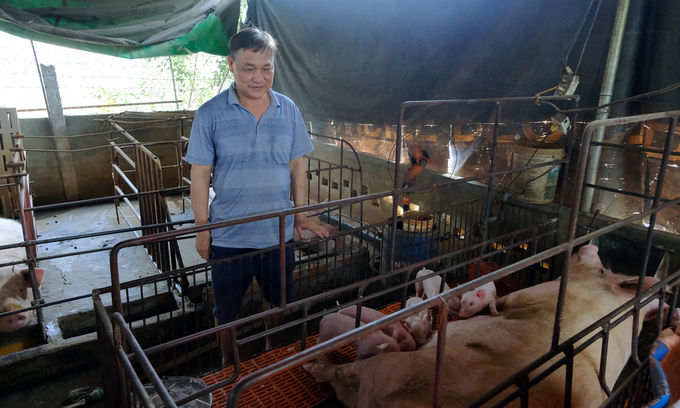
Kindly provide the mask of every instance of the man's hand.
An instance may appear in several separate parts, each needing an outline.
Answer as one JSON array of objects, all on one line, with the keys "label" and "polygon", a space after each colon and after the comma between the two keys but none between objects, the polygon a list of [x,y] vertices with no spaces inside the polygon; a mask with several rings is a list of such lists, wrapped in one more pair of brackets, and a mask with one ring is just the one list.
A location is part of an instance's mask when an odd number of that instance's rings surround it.
[{"label": "man's hand", "polygon": [[196,242],[195,246],[198,253],[201,258],[207,261],[211,260],[210,259],[210,244],[211,240],[210,231],[202,231],[197,233]]},{"label": "man's hand", "polygon": [[324,238],[329,236],[329,232],[323,226],[308,218],[306,214],[302,213],[297,213],[299,214],[295,214],[295,229],[298,235],[304,240],[304,231],[310,231],[319,237]]}]

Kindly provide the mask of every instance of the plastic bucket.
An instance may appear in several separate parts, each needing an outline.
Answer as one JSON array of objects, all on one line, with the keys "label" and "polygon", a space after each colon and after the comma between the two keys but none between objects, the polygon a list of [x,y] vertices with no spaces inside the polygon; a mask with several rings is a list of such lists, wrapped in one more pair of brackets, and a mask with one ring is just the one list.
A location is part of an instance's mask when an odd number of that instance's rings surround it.
[{"label": "plastic bucket", "polygon": [[[404,225],[403,226],[404,230],[413,232],[428,231],[432,230],[434,226],[434,218],[432,214],[427,214],[408,219],[403,221]],[[408,211],[403,213],[403,216],[406,217],[418,214],[422,214],[422,211]]]},{"label": "plastic bucket", "polygon": [[[433,225],[431,230],[427,231],[406,231],[397,229],[396,233],[395,248],[395,263],[410,264],[436,257],[438,254],[439,234],[437,230],[437,226]],[[391,227],[386,226],[383,231],[382,260],[388,260],[387,251],[389,244]],[[385,261],[381,263],[381,270],[384,271],[389,268],[389,262]]]},{"label": "plastic bucket", "polygon": [[[555,195],[560,169],[560,164],[554,164],[521,171],[520,173],[513,173],[513,191],[520,187],[520,192],[513,195],[514,198],[525,202],[543,204],[552,202]],[[513,168],[519,168],[552,161],[565,157],[565,149],[562,145],[536,142],[518,142],[513,145]]]}]

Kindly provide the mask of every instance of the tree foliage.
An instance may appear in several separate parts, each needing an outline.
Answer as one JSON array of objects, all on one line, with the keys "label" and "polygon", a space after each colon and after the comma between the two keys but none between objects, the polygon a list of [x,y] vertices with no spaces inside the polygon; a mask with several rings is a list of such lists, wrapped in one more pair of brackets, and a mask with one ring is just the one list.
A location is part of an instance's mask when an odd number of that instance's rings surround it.
[{"label": "tree foliage", "polygon": [[[91,94],[106,104],[121,104],[139,102],[152,102],[182,100],[180,103],[131,106],[129,110],[148,110],[150,105],[152,109],[196,109],[203,103],[229,86],[233,78],[229,70],[226,57],[197,53],[198,54],[154,58],[148,59],[144,65],[146,69],[141,74],[140,82],[135,86],[130,87],[128,91],[111,91],[102,86],[91,88]],[[102,113],[110,113],[112,108],[101,108]]]}]

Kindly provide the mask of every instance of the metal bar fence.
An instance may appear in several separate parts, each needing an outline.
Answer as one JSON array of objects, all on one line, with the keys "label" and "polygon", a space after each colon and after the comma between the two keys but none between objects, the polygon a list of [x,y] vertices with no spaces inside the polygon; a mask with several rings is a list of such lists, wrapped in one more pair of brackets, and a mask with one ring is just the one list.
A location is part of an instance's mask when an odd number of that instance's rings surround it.
[{"label": "metal bar fence", "polygon": [[[608,232],[649,215],[651,212],[646,212],[636,217],[630,217],[607,228],[602,229],[577,238],[572,235],[566,243],[551,246],[549,242],[523,241],[518,238],[523,232],[510,233],[508,237],[509,241],[501,243],[493,239],[483,239],[479,246],[471,246],[478,248],[491,244],[496,244],[495,250],[481,252],[479,256],[471,259],[470,262],[475,262],[483,258],[487,258],[498,255],[505,254],[502,269],[480,278],[474,282],[475,286],[506,276],[530,266],[538,264],[542,266],[542,262],[568,250],[590,239]],[[306,361],[316,356],[322,355],[325,351],[342,344],[346,344],[368,332],[384,326],[398,320],[398,316],[402,318],[438,304],[436,299],[418,308],[409,308],[407,312],[401,311],[397,317],[390,316],[380,321],[380,324],[373,324],[369,327],[363,327],[354,332],[344,335],[321,346],[304,351],[299,355],[284,363],[277,363],[257,374],[249,376],[234,388],[230,397],[230,406],[238,399],[239,392],[264,376],[273,374],[302,361]],[[360,288],[364,284],[374,283],[382,279],[396,277],[403,274],[407,276],[419,267],[426,265],[426,261],[418,262],[406,267],[396,268],[393,261],[394,251],[389,251],[390,255],[389,269],[388,273],[359,282],[343,286],[336,291],[329,291],[322,293],[327,296],[339,294],[342,290],[349,291]],[[403,193],[407,193],[425,190],[432,186],[400,188],[397,179],[394,190],[389,192],[393,200],[393,216],[383,227],[391,225],[393,231],[396,231],[397,217],[395,217],[398,200]],[[549,357],[542,358],[541,361],[551,358],[560,353],[566,353],[562,364],[572,364],[574,355],[571,351],[565,352],[576,340],[572,339],[553,348]],[[236,328],[241,324],[249,323],[273,313],[264,312],[239,321],[205,331],[202,335],[213,334],[223,330]],[[493,159],[489,171],[485,174],[479,176],[448,182],[444,182],[436,187],[461,183],[480,178],[489,178],[489,183],[493,182],[493,177],[504,174],[508,172],[494,171]],[[302,307],[305,311],[303,320],[305,324],[315,318],[308,315],[309,301],[314,300],[321,300],[321,296],[311,296],[307,301],[300,301],[288,304],[286,308]],[[333,205],[338,206],[350,207],[359,202],[382,198],[383,194],[369,195],[360,200],[343,199]],[[456,236],[466,235],[462,228],[456,224],[458,219],[447,225],[448,230],[444,230],[444,234],[449,233],[448,239],[451,239],[451,235]],[[445,298],[450,298],[472,288],[472,284],[466,283],[446,293]],[[509,250],[515,248],[526,252],[529,256],[521,260],[513,262]],[[443,261],[466,251],[463,250],[452,254],[436,256],[427,261]],[[174,343],[167,343],[167,347],[202,337],[193,335]],[[411,283],[402,279],[399,283],[390,289],[403,289]],[[478,218],[488,226],[489,218],[488,209],[483,216],[477,215],[473,217]],[[655,211],[677,204],[678,200],[672,200],[656,208]],[[528,272],[524,272],[524,280],[533,283],[537,283],[535,273],[530,279]],[[449,102],[460,103],[459,101],[429,101],[422,104],[429,105]],[[152,354],[161,350],[166,346],[160,346],[147,350],[147,354]],[[509,98],[499,101],[503,103],[509,103],[522,100],[522,98]],[[451,266],[439,271],[441,275],[453,271],[456,267]],[[547,236],[556,241],[557,235],[553,229],[547,232]],[[311,205],[304,210],[313,211],[324,208],[318,205]],[[143,244],[142,240],[133,240],[122,246]],[[451,218],[450,214],[442,213],[436,214],[441,219]],[[155,238],[160,239],[172,238],[173,234],[165,234]],[[530,381],[521,389],[527,390],[535,385]],[[394,248],[396,234],[389,236],[391,240],[390,245]],[[370,296],[376,298],[391,291],[387,290]],[[351,304],[360,304],[364,301],[369,299],[365,298],[360,300],[353,300]],[[559,273],[554,267],[549,267],[550,274]],[[288,214],[284,213],[269,215],[281,218]],[[369,226],[366,230],[376,229],[380,229],[380,226]],[[245,222],[258,220],[257,216],[243,221]],[[229,226],[228,222],[213,227]],[[559,164],[567,160],[555,160],[554,163]],[[576,225],[573,218],[570,224],[570,228]],[[115,260],[112,259],[112,269],[115,270]],[[559,327],[556,323],[556,332],[559,337]],[[395,169],[395,175],[398,171],[398,159]],[[491,103],[500,102],[497,100],[483,102]],[[329,309],[325,312],[332,312],[338,309]],[[535,165],[526,168],[536,168],[541,166]],[[439,387],[438,378],[434,389]],[[115,282],[112,290],[117,291]],[[316,317],[325,314],[321,311]],[[661,285],[656,285],[653,289],[657,289]],[[539,281],[547,280],[544,276]],[[288,325],[292,326],[297,322],[293,322]],[[267,334],[260,334],[259,337],[263,337]],[[587,152],[587,144],[583,151]],[[652,118],[645,118],[640,120],[654,119]],[[517,256],[517,250],[512,256]],[[286,326],[276,331],[284,330]],[[245,344],[246,340],[238,345]],[[467,233],[468,237],[470,233],[468,229]],[[499,121],[497,116],[496,125]],[[464,103],[471,103],[469,100]],[[307,328],[303,332],[307,333]],[[442,349],[437,352],[442,353]],[[435,405],[440,402],[435,401]],[[399,158],[399,152],[396,157]],[[570,388],[569,384],[565,385]]]}]

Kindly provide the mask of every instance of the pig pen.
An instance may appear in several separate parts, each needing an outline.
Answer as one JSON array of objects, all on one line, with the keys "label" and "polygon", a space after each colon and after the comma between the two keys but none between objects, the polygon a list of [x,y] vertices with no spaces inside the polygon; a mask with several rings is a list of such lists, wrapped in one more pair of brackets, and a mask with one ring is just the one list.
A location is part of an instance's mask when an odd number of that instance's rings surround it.
[{"label": "pig pen", "polygon": [[[2,187],[12,193],[7,217],[23,213],[28,221],[22,223],[30,230],[35,226],[39,234],[28,235],[27,240],[5,247],[37,247],[38,253],[25,257],[29,265],[38,265],[46,270],[45,279],[33,305],[24,309],[1,313],[0,317],[33,310],[37,311],[39,319],[12,333],[0,333],[4,354],[0,359],[3,392],[58,373],[97,363],[95,318],[91,300],[92,290],[110,287],[111,281],[108,264],[108,252],[118,241],[175,229],[194,222],[188,195],[190,169],[183,159],[188,140],[185,135],[191,123],[192,112],[150,114],[132,113],[114,115],[102,121],[109,129],[93,135],[106,138],[104,148],[110,151],[110,168],[115,196],[58,204],[34,206],[28,201],[19,201],[16,197],[30,197],[28,175],[11,163],[26,163],[20,159],[7,160],[10,180],[19,180]],[[149,336],[156,342],[168,341],[213,326],[208,311],[212,296],[204,266],[196,253],[192,234],[170,242],[153,243],[128,251],[121,263],[120,281],[134,283],[122,295],[129,320],[133,320],[140,337]],[[296,247],[296,279],[314,281],[314,286],[330,288],[361,279],[368,270],[372,247],[361,244],[363,239],[349,239],[320,244],[301,242]],[[337,160],[308,157],[308,196],[312,202],[332,200],[331,196],[355,196],[366,193],[359,157],[345,141],[319,135],[314,138],[341,147]],[[361,223],[362,213],[360,203],[348,212],[332,219],[322,212],[318,216],[337,225],[345,224],[348,217]],[[21,145],[22,135],[7,134],[7,147],[14,146],[13,155],[38,154],[40,149],[24,149]],[[197,272],[188,278],[166,277],[155,279],[150,277],[190,267]],[[160,133],[162,140],[147,140],[138,135],[145,129]],[[104,309],[111,313],[111,296],[106,294],[100,297]],[[341,188],[327,180],[335,173],[344,182]],[[252,287],[247,296],[257,297],[260,288]],[[343,159],[353,156],[352,164],[343,164]],[[258,324],[247,330],[259,330]]]},{"label": "pig pen", "polygon": [[[578,97],[545,97],[537,107],[533,98],[407,102],[400,109],[397,145],[393,173],[393,190],[335,199],[294,210],[130,240],[117,245],[112,251],[111,266],[113,286],[99,294],[112,292],[115,312],[111,320],[104,312],[98,294],[94,296],[102,358],[107,367],[108,395],[116,396],[111,406],[151,405],[147,389],[152,388],[166,406],[178,406],[212,392],[214,406],[315,406],[333,395],[328,384],[317,384],[300,366],[325,354],[338,363],[351,361],[353,350],[348,344],[383,327],[432,307],[445,313],[442,302],[490,281],[496,281],[500,295],[557,278],[567,269],[572,249],[597,238],[616,236],[633,237],[643,255],[639,268],[623,272],[646,275],[652,248],[677,248],[677,238],[654,232],[655,214],[680,202],[680,198],[663,196],[663,171],[659,174],[654,195],[622,190],[617,193],[652,202],[647,211],[619,220],[603,217],[581,204],[582,193],[604,188],[585,180],[592,165],[591,143],[594,151],[608,144],[591,140],[594,130],[669,117],[672,136],[679,112],[669,112],[593,122],[577,134],[573,129],[561,142],[567,156],[520,168],[505,167],[495,156],[501,123],[508,120],[503,115],[526,115],[530,121],[547,121],[555,112],[551,105],[564,110],[577,105]],[[161,242],[206,229],[238,224],[305,211],[324,211],[323,221],[331,223],[344,216],[338,232],[327,239],[312,239],[307,243],[317,245],[359,239],[360,244],[380,255],[380,268],[373,263],[368,274],[347,276],[337,288],[315,287],[313,278],[306,278],[311,291],[301,294],[306,281],[296,277],[297,298],[280,306],[267,310],[256,293],[245,303],[255,302],[254,314],[240,317],[234,322],[168,341],[132,333],[140,323],[128,321],[121,294],[151,281],[117,283],[119,253],[152,242]],[[409,149],[402,136],[409,130],[402,118],[411,109],[442,109],[450,114],[452,105],[462,120],[488,124],[482,131],[489,142],[489,163],[476,175],[431,184],[402,186],[405,169],[400,157]],[[560,284],[552,345],[542,357],[482,395],[469,406],[481,406],[510,387],[509,396],[498,405],[530,406],[530,390],[560,367],[571,367],[576,356],[599,339],[605,355],[599,366],[607,366],[606,353],[610,330],[630,316],[639,314],[641,306],[661,297],[674,308],[677,300],[678,272],[658,275],[664,279],[648,291],[639,291],[633,299],[568,340],[559,342],[560,324],[567,284]],[[320,345],[315,345],[318,322],[324,316],[349,305],[368,306],[392,314]],[[524,170],[561,166],[561,184],[555,204],[533,205],[517,201],[517,176]],[[648,371],[634,356],[631,363],[637,367],[630,378],[615,385],[605,383],[605,369],[600,369],[602,386],[609,397],[607,404],[643,403],[651,399]],[[485,191],[484,198],[401,216],[398,211],[405,195],[422,193],[454,196],[471,183]],[[427,265],[454,287],[438,297],[404,309],[406,299],[413,294],[417,271]],[[158,376],[181,375],[199,376],[210,386],[190,395],[170,396]],[[392,215],[385,221],[363,222],[345,215],[361,204],[365,209],[388,196],[392,205]],[[216,334],[221,332],[234,340],[232,355],[236,364],[220,370]],[[436,220],[437,228],[420,231],[399,242],[398,232],[413,220],[416,224],[424,219]],[[192,280],[199,273],[208,281],[208,262],[200,268],[186,268],[169,273],[166,277]],[[436,360],[433,406],[442,406],[441,364]],[[440,319],[436,355],[445,354],[446,319]],[[278,312],[284,315],[283,325],[268,328],[263,320]],[[670,142],[663,149],[647,149],[663,155],[659,168],[664,169],[671,154]],[[277,334],[284,346],[266,351],[265,338]],[[501,268],[481,277],[482,262],[488,265],[493,260]],[[423,241],[436,243],[436,249],[408,251]],[[529,379],[529,373],[549,360],[556,363]],[[629,340],[637,351],[638,335],[636,329]],[[565,381],[565,395],[571,395],[571,379]],[[634,146],[612,145],[608,148],[641,149]],[[677,256],[671,255],[672,270],[677,268]],[[568,166],[577,157],[576,169]],[[564,406],[570,406],[570,397],[565,397]],[[573,124],[577,119],[567,110]],[[465,279],[471,270],[473,280]],[[283,254],[286,244],[278,245]],[[333,186],[333,177],[325,181]],[[636,225],[642,220],[645,228]]]},{"label": "pig pen", "polygon": [[[89,148],[65,150],[24,148],[24,141],[52,138],[48,136],[21,135],[14,111],[16,132],[2,134],[7,137],[4,145],[15,158],[4,160],[14,182],[1,187],[0,193],[9,197],[11,206],[3,205],[3,218],[18,218],[26,232],[24,241],[3,247],[28,247],[28,256],[14,264],[26,262],[32,270],[38,265],[46,271],[41,285],[32,285],[35,300],[29,308],[0,313],[1,318],[35,310],[37,317],[14,332],[0,333],[0,361],[3,391],[49,378],[57,373],[96,364],[96,340],[94,316],[90,299],[93,289],[111,285],[108,270],[108,251],[118,241],[191,222],[191,212],[185,212],[181,192],[187,189],[167,175],[178,174],[181,169],[178,154],[163,167],[158,163],[145,163],[141,154],[134,155],[136,149],[146,153],[151,149],[166,156],[160,149],[169,145],[180,152],[181,136],[191,116],[184,113],[156,115],[124,114],[110,117],[110,131],[67,136],[71,138],[96,138]],[[110,170],[115,179],[118,174],[131,183],[125,186],[115,185],[116,196],[37,206],[32,204],[26,155],[57,154],[87,155],[102,148],[111,151]],[[158,257],[158,246],[135,250],[124,262],[126,280],[157,274],[170,263],[181,259],[180,253],[168,253],[164,258]],[[137,127],[162,133],[161,138],[173,134],[175,140],[138,142],[126,130],[114,128],[121,123],[130,124],[134,119],[138,122]],[[146,309],[175,309],[172,290],[166,286],[152,299],[130,299],[137,309],[139,303],[146,303]],[[166,210],[162,215],[168,218],[148,217],[156,210],[148,205],[149,201]],[[159,181],[154,187],[145,182],[147,174],[156,175]],[[128,168],[116,164],[117,154],[127,158]],[[128,215],[116,205],[118,199],[129,204]],[[121,134],[129,143],[115,143]],[[87,158],[80,163],[93,169]],[[127,228],[120,224],[122,218],[128,223]]]},{"label": "pig pen", "polygon": [[[450,283],[461,275],[461,268],[495,256],[502,269],[455,288],[441,295],[445,299],[495,279],[508,278],[528,286],[560,275],[569,257],[560,262],[559,254],[569,254],[573,247],[614,232],[638,238],[644,254],[640,271],[644,276],[652,245],[672,248],[675,240],[654,233],[654,214],[680,202],[676,197],[662,197],[663,179],[661,174],[654,196],[640,197],[640,193],[621,190],[617,193],[654,201],[651,209],[620,221],[602,218],[587,211],[579,213],[582,189],[599,189],[596,183],[584,183],[593,129],[597,128],[671,117],[670,128],[675,127],[678,111],[637,117],[613,119],[590,124],[581,135],[570,137],[581,142],[578,166],[569,184],[563,177],[562,198],[568,197],[569,206],[527,217],[531,222],[523,224],[521,215],[508,215],[516,204],[494,189],[494,177],[503,175],[494,171],[493,153],[490,167],[482,177],[452,181],[451,184],[487,179],[488,192],[478,221],[466,224],[464,215],[473,205],[430,211],[434,219],[449,221],[439,231],[442,244],[456,236],[460,245],[451,245],[408,265],[391,262],[399,255],[388,248],[388,273],[375,272],[373,276],[331,291],[323,291],[280,308],[289,316],[283,326],[248,336],[241,331],[243,327],[254,324],[273,312],[264,312],[194,335],[149,347],[142,347],[128,330],[122,306],[111,322],[100,312],[100,334],[106,338],[108,361],[119,375],[114,385],[133,392],[142,404],[149,403],[134,367],[146,378],[151,380],[166,406],[176,406],[209,392],[213,393],[213,405],[244,406],[312,406],[328,395],[329,389],[317,384],[300,369],[300,365],[339,347],[350,354],[330,356],[339,360],[351,358],[351,349],[345,345],[369,332],[430,307],[441,307],[439,299],[432,299],[418,306],[404,309],[369,326],[365,326],[322,345],[313,347],[315,324],[321,316],[339,309],[332,301],[341,301],[342,306],[354,304],[378,307],[393,304],[392,312],[402,307],[417,270],[424,265],[434,265]],[[238,338],[237,346],[246,359],[213,375],[203,377],[209,388],[174,402],[160,384],[156,374],[167,375],[167,366],[162,364],[163,356],[181,355],[184,361],[199,357],[201,352],[190,354],[187,349],[198,350],[196,343],[209,341],[219,331],[228,332],[234,338]],[[524,407],[530,403],[528,391],[559,366],[568,365],[586,347],[576,341],[587,339],[586,346],[602,338],[606,340],[612,327],[621,322],[625,316],[639,313],[639,308],[621,307],[583,332],[562,343],[555,341],[554,347],[533,364],[502,383],[471,405],[481,406],[497,393],[516,384],[518,389],[500,404],[512,403],[517,398]],[[410,217],[396,217],[404,193],[446,188],[442,184],[401,189],[397,180],[393,191],[304,208],[310,210],[347,206],[392,195],[393,215],[386,223],[351,225],[336,236],[358,234],[369,238],[388,237],[395,249],[396,235],[384,234],[385,229],[397,230],[398,223],[407,221]],[[648,371],[645,364],[641,364],[631,377],[610,391],[605,383],[610,405],[638,406],[651,399]],[[250,359],[241,349],[273,332],[296,330],[288,345]],[[448,103],[489,104],[496,108],[495,129],[500,121],[500,107],[524,102],[527,106],[533,98],[484,101],[453,101]],[[561,358],[543,374],[528,380],[528,372],[556,356]],[[661,282],[672,286],[671,308],[676,305],[678,273],[667,275]],[[559,339],[559,316],[565,298],[560,289],[554,339]],[[644,295],[640,293],[626,305],[638,306],[650,299],[648,290]],[[440,393],[441,376],[437,376],[433,406],[441,406]],[[119,245],[118,249],[143,244],[145,240],[133,240]],[[631,225],[648,217],[646,232]],[[667,159],[670,155],[670,144],[666,144],[664,151],[654,150]],[[403,106],[436,105],[445,102],[423,102]],[[444,355],[445,342],[438,342],[438,355]],[[154,239],[171,239],[176,233],[167,233]],[[513,221],[509,230],[501,227],[509,218]],[[188,363],[178,374],[192,373]],[[630,339],[633,344],[639,342],[636,330]],[[446,325],[442,325],[437,336],[441,339]],[[657,284],[654,289],[663,290],[667,285]],[[533,237],[549,238],[541,243]],[[564,387],[568,390],[572,383],[568,380]],[[116,266],[113,260],[112,270],[115,277]],[[179,271],[179,276],[191,271]],[[600,364],[606,366],[606,356]],[[439,373],[438,365],[432,369]]]}]

